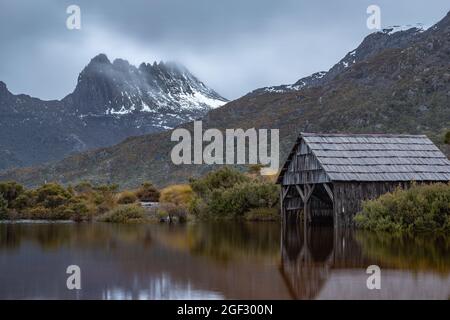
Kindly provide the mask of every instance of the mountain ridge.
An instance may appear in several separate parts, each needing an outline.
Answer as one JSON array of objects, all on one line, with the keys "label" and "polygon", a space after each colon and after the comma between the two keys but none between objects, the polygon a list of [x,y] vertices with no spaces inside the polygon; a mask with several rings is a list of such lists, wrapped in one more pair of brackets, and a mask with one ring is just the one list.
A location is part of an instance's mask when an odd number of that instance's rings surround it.
[{"label": "mountain ridge", "polygon": [[[250,93],[219,108],[208,112],[203,119],[203,128],[230,128],[280,128],[281,164],[300,132],[390,133],[426,134],[449,156],[450,146],[443,144],[442,136],[450,127],[450,30],[450,14],[428,30],[420,32],[403,33],[409,40],[402,40],[401,45],[387,45],[383,48],[374,47],[375,53],[367,52],[362,59],[343,68],[334,76],[321,84],[283,92],[263,92],[259,94]],[[58,181],[66,184],[84,180],[102,183],[118,183],[123,187],[132,187],[149,180],[160,186],[187,181],[189,177],[199,176],[217,166],[193,165],[175,166],[170,160],[170,150],[176,144],[170,141],[170,131],[158,133],[130,138],[117,145],[74,155],[56,163],[34,168],[28,168],[0,173],[0,180],[13,179],[30,186],[50,181]],[[179,126],[192,131],[192,122]],[[377,35],[368,39],[375,39],[381,36]]]},{"label": "mountain ridge", "polygon": [[6,83],[0,81],[0,153],[8,155],[17,161],[0,161],[0,170],[16,166],[33,165],[60,159],[72,153],[115,144],[128,137],[170,129],[182,123],[202,117],[210,110],[224,104],[228,101],[191,74],[188,69],[179,64],[162,62],[150,64],[142,63],[138,68],[121,59],[116,59],[111,63],[105,54],[99,54],[93,58],[80,73],[74,91],[60,100],[43,100],[23,94],[13,94],[8,89]]}]

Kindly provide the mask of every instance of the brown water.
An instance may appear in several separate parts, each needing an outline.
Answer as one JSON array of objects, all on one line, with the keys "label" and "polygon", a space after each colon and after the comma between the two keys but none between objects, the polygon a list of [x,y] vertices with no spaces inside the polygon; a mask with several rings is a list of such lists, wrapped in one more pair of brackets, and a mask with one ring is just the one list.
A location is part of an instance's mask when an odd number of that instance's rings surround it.
[{"label": "brown water", "polygon": [[[283,232],[277,223],[223,223],[199,223],[184,225],[118,225],[95,223],[40,223],[0,224],[0,299],[236,299],[416,299],[448,299],[450,295],[450,239],[428,237],[399,238],[365,232],[335,231],[330,228],[312,228],[305,234],[301,228],[292,226]],[[381,267],[381,290],[368,290],[366,268],[374,264]],[[66,268],[70,265],[78,265],[81,269],[81,290],[68,290]]]}]

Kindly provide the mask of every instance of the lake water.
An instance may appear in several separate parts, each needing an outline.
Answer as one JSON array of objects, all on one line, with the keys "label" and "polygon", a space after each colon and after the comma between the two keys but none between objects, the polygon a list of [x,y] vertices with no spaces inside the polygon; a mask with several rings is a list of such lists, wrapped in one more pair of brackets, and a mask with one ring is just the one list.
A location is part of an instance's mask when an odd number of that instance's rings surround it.
[{"label": "lake water", "polygon": [[[450,239],[428,237],[400,238],[360,231],[335,231],[331,228],[311,228],[305,233],[301,227],[291,225],[283,231],[278,223],[195,223],[184,225],[118,225],[98,223],[30,223],[0,224],[0,299],[379,299],[450,299]],[[81,290],[68,290],[66,268],[70,265],[78,265],[81,269]],[[381,290],[368,290],[366,268],[370,265],[378,265],[381,269]]]}]

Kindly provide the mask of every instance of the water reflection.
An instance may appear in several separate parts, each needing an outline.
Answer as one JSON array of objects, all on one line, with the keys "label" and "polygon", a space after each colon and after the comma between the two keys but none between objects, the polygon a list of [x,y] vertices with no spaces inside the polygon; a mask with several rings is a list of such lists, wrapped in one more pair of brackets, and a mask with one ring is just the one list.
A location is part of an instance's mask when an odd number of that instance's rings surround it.
[{"label": "water reflection", "polygon": [[[0,224],[0,299],[44,298],[49,299],[287,299],[417,298],[446,299],[450,296],[450,240],[442,238],[396,238],[392,236],[327,228],[311,228],[305,231],[293,222],[282,229],[275,223],[221,223],[199,223],[184,225],[116,225],[96,223],[68,224]],[[69,291],[66,287],[66,267],[71,264],[78,264],[82,271],[82,291]],[[366,287],[366,267],[377,263],[382,269],[382,290],[369,291]]]},{"label": "water reflection", "polygon": [[[309,228],[305,231],[301,225],[293,223],[284,226],[282,234],[281,264],[280,271],[293,299],[448,299],[450,295],[450,239],[438,237],[402,237],[343,229],[323,228]],[[366,285],[366,280],[369,275],[365,273],[367,267],[374,264],[380,266],[382,273],[382,290],[369,290]]]}]

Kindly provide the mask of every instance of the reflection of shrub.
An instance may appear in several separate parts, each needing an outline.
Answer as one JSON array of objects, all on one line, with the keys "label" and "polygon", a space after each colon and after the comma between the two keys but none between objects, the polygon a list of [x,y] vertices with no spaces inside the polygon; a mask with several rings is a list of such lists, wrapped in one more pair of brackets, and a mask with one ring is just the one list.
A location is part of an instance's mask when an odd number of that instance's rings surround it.
[{"label": "reflection of shrub", "polygon": [[276,221],[280,219],[280,216],[277,208],[253,208],[248,211],[244,216],[246,220],[253,221]]},{"label": "reflection of shrub", "polygon": [[160,200],[158,201],[165,203],[170,203],[174,204],[178,206],[182,206],[187,207],[192,199],[193,195],[192,188],[188,185],[172,185],[161,190]]},{"label": "reflection of shrub", "polygon": [[122,205],[100,216],[98,220],[104,222],[120,223],[139,222],[145,218],[145,210],[141,206],[134,204],[129,204],[127,205]]},{"label": "reflection of shrub", "polygon": [[392,231],[403,231],[418,232],[441,231],[446,233],[450,233],[450,184],[444,184],[440,183],[429,185],[413,185],[409,190],[403,190],[399,189],[381,196],[377,199],[364,202],[362,212],[355,216],[356,225],[362,228],[377,230]]},{"label": "reflection of shrub", "polygon": [[120,194],[119,194],[117,202],[120,204],[130,204],[136,202],[138,198],[135,193],[134,193],[130,191],[125,191]]},{"label": "reflection of shrub", "polygon": [[147,182],[144,182],[136,192],[136,196],[138,197],[140,201],[149,202],[157,202],[159,201],[160,193],[151,183]]},{"label": "reflection of shrub", "polygon": [[278,200],[278,188],[275,184],[258,179],[252,179],[237,171],[228,168],[224,168],[214,172],[210,173],[203,178],[192,181],[192,187],[196,194],[196,196],[191,203],[190,208],[191,213],[201,217],[213,217],[222,218],[226,217],[231,218],[241,217],[247,212],[252,209],[259,208],[269,208],[274,206]]}]

